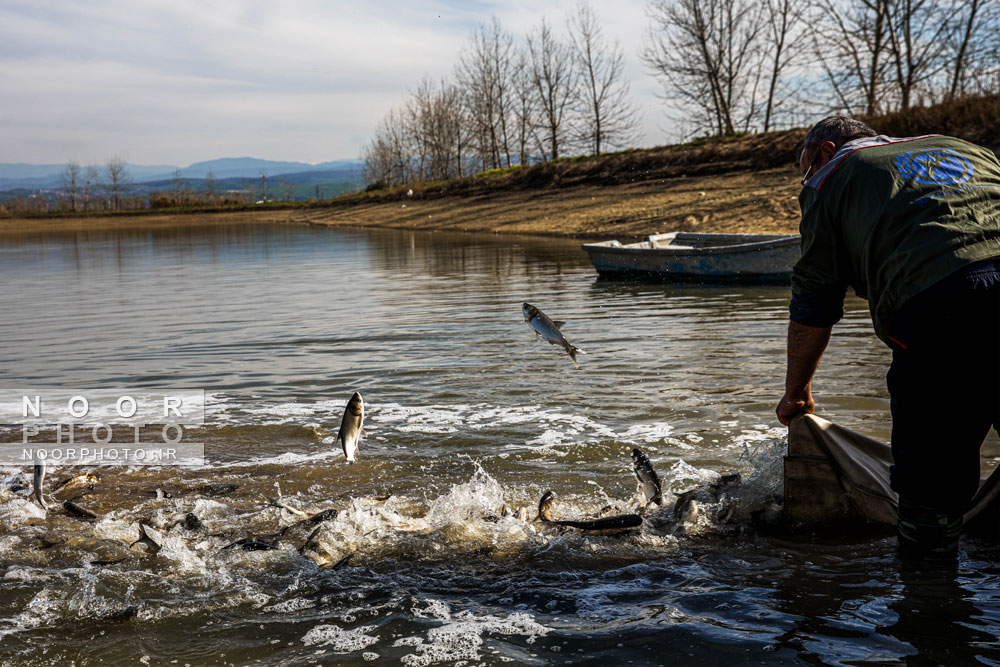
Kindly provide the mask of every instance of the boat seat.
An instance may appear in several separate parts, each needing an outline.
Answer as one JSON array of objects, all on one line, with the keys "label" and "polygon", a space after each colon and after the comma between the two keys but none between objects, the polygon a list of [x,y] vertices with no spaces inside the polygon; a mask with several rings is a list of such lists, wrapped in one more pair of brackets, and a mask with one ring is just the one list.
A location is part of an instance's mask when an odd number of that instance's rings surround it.
[{"label": "boat seat", "polygon": [[649,243],[652,248],[659,248],[682,249],[686,250],[695,248],[695,246],[678,244],[670,242],[670,239],[665,241],[654,241]]}]

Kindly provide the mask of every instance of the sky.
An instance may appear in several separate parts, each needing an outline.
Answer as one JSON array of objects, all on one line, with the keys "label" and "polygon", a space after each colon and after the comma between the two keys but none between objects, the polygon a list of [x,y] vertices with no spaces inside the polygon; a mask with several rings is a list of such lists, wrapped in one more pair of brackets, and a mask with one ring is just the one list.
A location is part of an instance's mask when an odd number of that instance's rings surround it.
[{"label": "sky", "polygon": [[[101,164],[114,155],[134,164],[179,166],[222,157],[252,157],[313,163],[358,157],[383,115],[426,77],[449,77],[464,43],[475,29],[496,14],[506,31],[522,36],[545,18],[562,32],[575,0],[408,0],[329,1],[309,0],[43,0],[0,0],[0,162]],[[623,44],[633,99],[643,118],[638,146],[660,145],[675,138],[657,82],[636,55],[646,26],[645,0],[591,0],[607,39]]]}]

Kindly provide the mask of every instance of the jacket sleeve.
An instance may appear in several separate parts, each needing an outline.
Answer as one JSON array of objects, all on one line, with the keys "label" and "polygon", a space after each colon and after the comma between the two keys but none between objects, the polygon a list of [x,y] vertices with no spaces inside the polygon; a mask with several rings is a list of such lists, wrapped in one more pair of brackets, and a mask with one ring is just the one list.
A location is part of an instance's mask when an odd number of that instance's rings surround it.
[{"label": "jacket sleeve", "polygon": [[800,196],[802,219],[800,225],[802,258],[794,265],[792,276],[792,298],[789,308],[790,319],[809,326],[830,327],[842,318],[844,300],[849,280],[844,271],[845,250],[836,224],[836,216],[830,214],[825,197],[821,198],[815,188],[805,187]]}]

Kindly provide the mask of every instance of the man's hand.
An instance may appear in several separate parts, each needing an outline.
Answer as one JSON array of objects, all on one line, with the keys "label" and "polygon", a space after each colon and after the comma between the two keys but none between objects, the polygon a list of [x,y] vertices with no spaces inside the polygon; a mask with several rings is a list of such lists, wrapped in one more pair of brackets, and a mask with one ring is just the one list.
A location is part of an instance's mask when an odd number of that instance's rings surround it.
[{"label": "man's hand", "polygon": [[808,389],[804,392],[786,393],[777,406],[776,413],[778,419],[782,424],[787,426],[792,418],[797,415],[803,413],[810,414],[814,413],[815,403],[811,395],[811,393]]},{"label": "man's hand", "polygon": [[778,420],[784,425],[788,425],[791,418],[800,413],[814,413],[815,405],[811,393],[812,378],[819,364],[820,359],[829,341],[832,327],[812,327],[790,320],[788,332],[788,356],[785,389],[785,393],[776,409]]}]

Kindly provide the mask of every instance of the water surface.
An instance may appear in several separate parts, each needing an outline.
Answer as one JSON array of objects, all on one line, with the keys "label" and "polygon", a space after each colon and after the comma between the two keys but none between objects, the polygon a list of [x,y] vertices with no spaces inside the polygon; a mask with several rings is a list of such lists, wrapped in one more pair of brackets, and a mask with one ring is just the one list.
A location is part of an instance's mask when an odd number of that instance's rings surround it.
[{"label": "water surface", "polygon": [[[699,526],[681,535],[649,528],[621,538],[540,532],[509,515],[554,489],[562,516],[636,509],[630,449],[646,450],[667,485],[677,492],[736,469],[748,479],[746,502],[763,500],[780,484],[780,428],[772,413],[782,388],[788,288],[626,284],[599,280],[576,242],[274,225],[0,237],[0,381],[5,387],[54,386],[151,391],[168,387],[205,389],[209,423],[191,433],[207,446],[207,464],[180,468],[106,468],[95,493],[79,501],[102,516],[95,524],[39,511],[16,486],[22,471],[4,467],[0,502],[0,659],[12,664],[146,660],[152,664],[317,664],[742,664],[993,664],[999,660],[995,548],[965,542],[958,573],[911,572],[894,560],[892,539],[842,536],[817,540],[760,534],[748,524]],[[872,334],[865,302],[851,299],[813,387],[823,416],[876,438],[889,439],[888,402],[883,383],[890,353]],[[340,510],[337,519],[324,524],[306,558],[291,538],[272,551],[222,550],[239,537],[270,535],[298,519],[266,501],[280,492],[296,508]],[[585,352],[578,370],[559,348],[537,341],[519,312],[526,300],[565,324],[564,334]],[[361,391],[368,411],[358,464],[347,466],[334,438],[348,397]],[[139,519],[163,530],[168,542],[156,557],[138,558],[121,545],[136,541]],[[193,511],[205,526],[191,531],[177,521]],[[998,449],[994,438],[984,450],[989,468]]]}]

